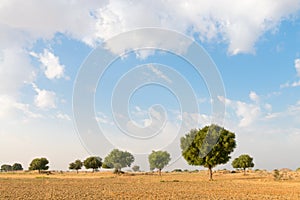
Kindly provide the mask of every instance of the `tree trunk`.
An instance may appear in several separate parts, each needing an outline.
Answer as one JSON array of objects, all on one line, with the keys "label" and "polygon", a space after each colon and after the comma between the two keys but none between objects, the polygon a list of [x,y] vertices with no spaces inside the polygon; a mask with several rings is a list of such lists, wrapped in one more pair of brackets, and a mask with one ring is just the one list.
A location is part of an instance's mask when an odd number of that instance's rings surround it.
[{"label": "tree trunk", "polygon": [[212,175],[212,167],[210,166],[208,167],[209,171],[209,180],[212,181],[213,180]]},{"label": "tree trunk", "polygon": [[161,176],[161,169],[159,169],[159,176]]},{"label": "tree trunk", "polygon": [[76,170],[76,171],[78,175],[78,170]]},{"label": "tree trunk", "polygon": [[246,175],[246,168],[244,168],[244,175]]}]

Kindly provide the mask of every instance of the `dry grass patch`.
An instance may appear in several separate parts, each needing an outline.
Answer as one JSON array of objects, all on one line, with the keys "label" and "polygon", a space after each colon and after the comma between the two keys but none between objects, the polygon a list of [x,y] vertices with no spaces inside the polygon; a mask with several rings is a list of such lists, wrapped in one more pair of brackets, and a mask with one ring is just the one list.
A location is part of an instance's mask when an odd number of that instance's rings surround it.
[{"label": "dry grass patch", "polygon": [[98,199],[114,199],[118,198],[125,199],[300,199],[300,179],[296,178],[291,180],[281,181],[274,181],[271,173],[264,175],[257,173],[249,173],[246,177],[239,173],[233,174],[214,173],[214,181],[208,181],[208,176],[206,171],[202,171],[198,173],[163,173],[162,178],[156,174],[130,173],[122,175],[115,175],[109,172],[85,173],[69,173],[44,175],[20,173],[22,174],[10,174],[0,173],[0,199]]}]

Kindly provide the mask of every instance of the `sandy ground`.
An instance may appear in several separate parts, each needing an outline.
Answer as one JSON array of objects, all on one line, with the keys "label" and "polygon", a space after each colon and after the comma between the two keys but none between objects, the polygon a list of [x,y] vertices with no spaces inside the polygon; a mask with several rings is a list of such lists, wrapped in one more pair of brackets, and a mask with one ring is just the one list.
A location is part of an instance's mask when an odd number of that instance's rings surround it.
[{"label": "sandy ground", "polygon": [[272,174],[267,172],[252,172],[245,176],[241,173],[234,174],[219,172],[214,173],[214,181],[208,181],[208,176],[206,171],[202,171],[195,173],[182,172],[176,173],[163,173],[162,177],[151,173],[147,174],[143,173],[129,173],[121,175],[115,175],[109,172],[86,173],[82,172],[78,174],[74,173],[55,173],[50,175],[34,173],[0,173],[0,199],[294,199],[292,200],[300,199],[300,173],[290,172],[286,177],[287,180],[275,181]]}]

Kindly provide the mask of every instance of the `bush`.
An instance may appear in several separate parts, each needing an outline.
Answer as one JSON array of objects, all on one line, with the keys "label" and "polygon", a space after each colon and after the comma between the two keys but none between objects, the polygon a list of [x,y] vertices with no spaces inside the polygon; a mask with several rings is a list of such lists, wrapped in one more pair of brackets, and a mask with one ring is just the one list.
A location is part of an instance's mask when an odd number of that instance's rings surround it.
[{"label": "bush", "polygon": [[283,176],[278,169],[275,169],[273,174],[274,178],[274,180],[279,181],[277,180],[281,180]]},{"label": "bush", "polygon": [[132,170],[135,172],[140,172],[140,166],[136,165],[132,167]]},{"label": "bush", "polygon": [[182,172],[182,170],[180,169],[175,169],[171,172]]}]

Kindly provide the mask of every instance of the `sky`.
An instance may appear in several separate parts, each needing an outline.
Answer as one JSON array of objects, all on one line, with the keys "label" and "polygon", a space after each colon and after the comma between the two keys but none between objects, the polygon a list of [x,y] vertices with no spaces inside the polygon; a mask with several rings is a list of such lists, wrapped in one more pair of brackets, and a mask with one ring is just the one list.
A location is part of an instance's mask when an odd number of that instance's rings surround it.
[{"label": "sky", "polygon": [[[172,161],[166,170],[191,168],[180,155],[180,137],[194,128],[200,128],[215,122],[236,134],[237,147],[231,156],[234,158],[242,154],[249,154],[254,158],[255,168],[263,169],[288,168],[295,169],[300,167],[300,159],[298,155],[300,148],[300,0],[250,0],[240,1],[227,0],[199,1],[161,0],[153,1],[139,0],[75,1],[1,0],[0,5],[0,127],[0,165],[21,162],[26,169],[32,159],[38,157],[47,157],[50,162],[50,169],[59,170],[67,170],[69,163],[77,159],[82,160],[91,155],[97,155],[103,158],[115,147],[135,154],[135,164],[148,171],[147,155],[153,150],[165,150],[171,153]],[[231,169],[230,161],[225,165],[217,167]]]}]

